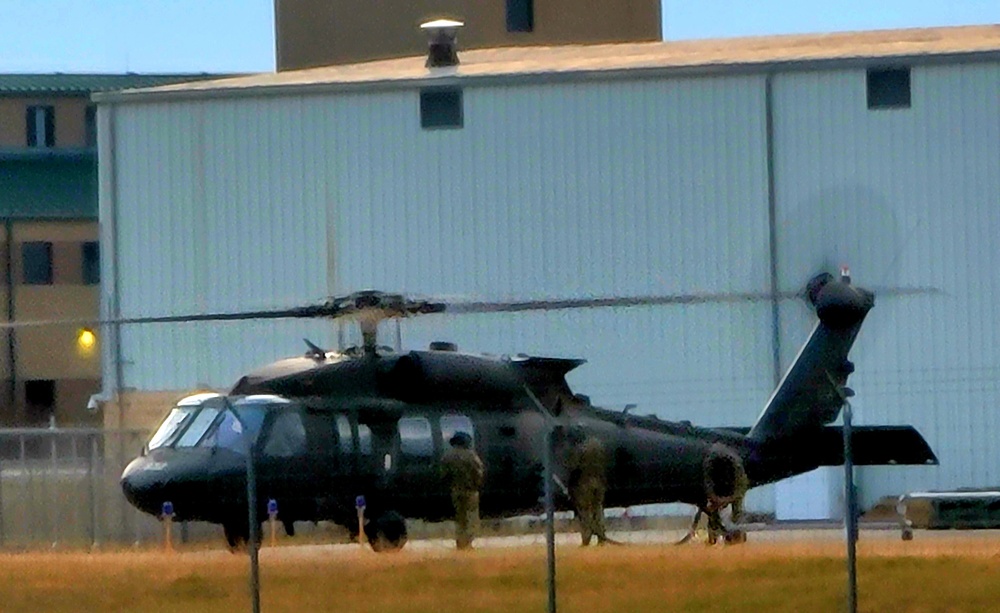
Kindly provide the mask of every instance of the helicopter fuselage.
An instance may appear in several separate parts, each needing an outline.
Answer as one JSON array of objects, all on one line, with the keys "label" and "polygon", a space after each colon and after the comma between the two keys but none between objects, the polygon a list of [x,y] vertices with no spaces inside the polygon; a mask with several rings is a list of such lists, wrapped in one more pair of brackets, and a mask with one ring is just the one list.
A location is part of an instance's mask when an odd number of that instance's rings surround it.
[{"label": "helicopter fuselage", "polygon": [[[610,508],[677,501],[717,509],[740,498],[745,489],[844,461],[842,429],[832,425],[851,392],[845,385],[854,367],[847,357],[875,296],[829,275],[819,275],[807,288],[819,322],[752,427],[706,428],[599,408],[570,390],[564,376],[584,360],[520,356],[493,356],[458,353],[451,344],[434,344],[429,350],[398,353],[375,346],[372,329],[363,347],[342,353],[324,352],[312,344],[306,356],[279,361],[241,378],[228,395],[202,394],[187,398],[173,408],[139,457],[126,468],[121,481],[126,496],[137,508],[157,516],[168,501],[177,519],[223,523],[230,541],[248,531],[247,476],[251,457],[260,514],[273,502],[287,529],[302,520],[329,520],[357,529],[356,503],[362,499],[369,517],[393,516],[397,529],[405,517],[439,521],[453,514],[451,499],[440,470],[441,457],[455,432],[467,432],[487,469],[479,508],[484,517],[504,517],[541,512],[545,439],[550,432],[557,509],[570,510],[568,462],[570,429],[578,426],[601,441],[607,453],[605,502]],[[910,426],[869,426],[853,429],[853,464],[932,464],[938,461],[921,435]]]}]

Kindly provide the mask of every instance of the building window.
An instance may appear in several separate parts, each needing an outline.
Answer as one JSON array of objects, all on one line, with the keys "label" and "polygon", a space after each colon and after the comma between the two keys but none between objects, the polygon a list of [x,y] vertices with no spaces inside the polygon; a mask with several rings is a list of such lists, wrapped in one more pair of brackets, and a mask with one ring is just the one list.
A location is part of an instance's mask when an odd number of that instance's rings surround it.
[{"label": "building window", "polygon": [[24,384],[26,415],[27,419],[31,422],[37,423],[48,420],[54,414],[55,402],[55,380],[26,380]]},{"label": "building window", "polygon": [[897,68],[872,68],[867,71],[867,105],[869,109],[910,108],[911,104],[911,92],[910,69],[907,67]]},{"label": "building window", "polygon": [[421,127],[425,129],[458,128],[463,127],[463,98],[461,89],[429,89],[420,92],[420,111]]},{"label": "building window", "polygon": [[82,242],[82,255],[81,260],[82,264],[82,280],[85,285],[96,285],[100,283],[100,266],[99,243],[95,241]]},{"label": "building window", "polygon": [[48,242],[37,241],[22,243],[22,263],[23,283],[29,285],[51,285],[53,280],[52,257],[52,243]]},{"label": "building window", "polygon": [[506,24],[508,32],[533,32],[534,19],[533,0],[506,0]]},{"label": "building window", "polygon": [[26,114],[26,125],[27,145],[30,147],[52,147],[55,145],[54,112],[54,107],[47,105],[35,105],[27,107]]},{"label": "building window", "polygon": [[87,105],[85,112],[84,124],[85,130],[85,140],[84,145],[87,147],[95,147],[97,144],[97,132],[96,109],[96,105]]}]

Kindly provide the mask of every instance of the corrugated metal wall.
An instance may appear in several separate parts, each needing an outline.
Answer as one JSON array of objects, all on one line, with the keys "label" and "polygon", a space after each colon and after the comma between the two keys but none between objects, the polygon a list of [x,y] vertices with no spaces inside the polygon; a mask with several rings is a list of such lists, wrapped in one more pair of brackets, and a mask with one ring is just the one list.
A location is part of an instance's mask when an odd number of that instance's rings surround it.
[{"label": "corrugated metal wall", "polygon": [[[764,99],[759,77],[465,89],[465,128],[429,131],[419,128],[417,91],[383,96],[377,105],[362,95],[337,100],[329,131],[350,143],[350,152],[332,169],[338,186],[334,212],[337,290],[346,291],[372,286],[413,292],[497,299],[552,296],[619,295],[700,291],[762,291],[768,287]],[[768,354],[767,307],[759,305],[742,308],[707,306],[593,313],[445,318],[404,324],[408,339],[419,346],[436,337],[452,338],[469,350],[587,356],[592,361],[572,377],[579,389],[613,405],[637,400],[645,410],[719,424],[747,422],[757,414],[759,403],[747,403],[745,415],[733,412],[732,398],[767,397],[768,369],[750,356]],[[747,263],[734,275],[733,260]]]},{"label": "corrugated metal wall", "polygon": [[[934,487],[993,486],[1000,482],[1000,445],[995,414],[1000,406],[1000,307],[1000,253],[995,238],[1000,235],[1000,67],[996,63],[912,68],[912,105],[910,109],[868,110],[864,70],[779,75],[774,81],[774,142],[780,285],[794,289],[822,263],[850,263],[856,282],[873,286],[933,286],[942,294],[879,298],[852,353],[858,369],[850,384],[857,391],[856,412],[861,423],[911,423],[920,429],[940,457],[941,467],[911,468],[888,467],[862,468],[859,486],[866,503],[888,494]],[[791,304],[785,312],[788,325],[805,316]]]},{"label": "corrugated metal wall", "polygon": [[[322,300],[328,293],[326,207],[316,205],[328,196],[326,178],[317,168],[331,155],[330,144],[298,120],[303,111],[293,103],[217,102],[210,104],[191,103],[113,107],[114,168],[121,316],[130,317],[272,308]],[[303,351],[301,337],[307,335],[320,343],[332,339],[330,324],[321,322],[249,322],[235,323],[129,326],[123,329],[124,386],[150,390],[229,386],[240,372],[273,358]],[[105,272],[113,272],[106,260]]]},{"label": "corrugated metal wall", "polygon": [[[286,306],[363,288],[479,299],[714,291],[766,291],[769,287],[769,254],[766,91],[763,75],[466,88],[462,130],[421,130],[417,91],[103,106],[102,116],[112,117],[123,315],[137,315]],[[796,290],[817,270],[849,262],[859,283],[870,285],[933,285],[942,295],[880,299],[855,349],[857,413],[862,423],[914,423],[943,459],[941,468],[863,468],[861,483],[866,500],[914,488],[995,484],[996,448],[991,411],[998,399],[996,248],[991,245],[1000,227],[1000,66],[914,68],[911,110],[868,111],[863,70],[784,73],[771,77],[778,284]],[[748,425],[755,419],[773,384],[770,304],[761,303],[498,316],[429,317],[402,323],[406,347],[449,338],[466,350],[587,357],[591,362],[569,376],[576,389],[608,406],[639,402],[640,411],[710,425]],[[293,322],[133,328],[124,335],[125,385],[149,390],[227,384],[248,367],[301,351],[301,335],[332,343],[330,324]],[[781,307],[781,357],[786,364],[809,334],[812,315],[803,305],[789,302]],[[751,496],[751,508],[774,510],[773,491],[767,487]]]}]

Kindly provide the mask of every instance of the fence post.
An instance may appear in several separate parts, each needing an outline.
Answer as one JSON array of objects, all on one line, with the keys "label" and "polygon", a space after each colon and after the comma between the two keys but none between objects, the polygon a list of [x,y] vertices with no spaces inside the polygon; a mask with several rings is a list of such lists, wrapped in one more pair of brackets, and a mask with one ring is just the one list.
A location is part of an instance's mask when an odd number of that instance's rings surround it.
[{"label": "fence post", "polygon": [[98,510],[97,489],[95,481],[96,477],[96,468],[98,465],[98,434],[93,434],[90,436],[91,446],[90,460],[88,467],[88,480],[89,514],[90,532],[89,536],[92,549],[96,549],[99,545],[98,540],[98,529],[97,524]]},{"label": "fence post", "polygon": [[[60,505],[54,504],[45,504],[52,508],[52,512],[45,515],[51,523],[51,547],[56,548],[59,541]],[[57,438],[57,432],[54,427],[50,427],[48,434],[50,442],[50,474],[58,479],[58,461]],[[45,489],[48,495],[46,503],[54,499],[53,492],[54,488],[58,489],[58,484],[53,485],[51,476],[47,481],[47,486]]]}]

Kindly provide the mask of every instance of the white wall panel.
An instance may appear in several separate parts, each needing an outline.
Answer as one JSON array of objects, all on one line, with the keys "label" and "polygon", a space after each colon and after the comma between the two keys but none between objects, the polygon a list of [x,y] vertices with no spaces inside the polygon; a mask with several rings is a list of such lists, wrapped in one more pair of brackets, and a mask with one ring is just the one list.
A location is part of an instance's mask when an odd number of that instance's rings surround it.
[{"label": "white wall panel", "polygon": [[864,468],[861,486],[866,501],[915,489],[995,485],[1000,479],[1000,450],[994,412],[1000,404],[1000,347],[996,323],[1000,321],[997,237],[1000,229],[1000,67],[994,63],[912,68],[912,108],[887,110],[867,110],[864,70],[779,75],[774,82],[775,138],[780,282],[785,289],[796,287],[825,264],[850,263],[857,283],[879,286],[934,286],[942,293],[908,298],[881,296],[862,331],[853,354],[858,369],[851,382],[858,393],[857,412],[862,423],[912,423],[924,433],[942,461],[939,468]]},{"label": "white wall panel", "polygon": [[[328,170],[337,177],[334,210],[337,291],[376,287],[480,299],[693,292],[762,291],[768,287],[764,91],[762,78],[744,77],[465,89],[465,127],[460,130],[420,130],[417,91],[381,95],[377,105],[365,94],[338,98],[328,117],[349,148]],[[449,318],[446,324],[406,323],[407,335],[422,344],[434,336],[418,332],[428,327],[472,350],[585,356],[592,362],[570,377],[597,401],[620,405],[640,399],[644,409],[664,416],[718,424],[751,423],[769,393],[769,337],[766,305],[740,307],[696,306],[603,313]]]},{"label": "white wall panel", "polygon": [[[328,293],[325,208],[304,209],[303,202],[321,200],[326,189],[325,176],[306,181],[327,153],[317,135],[298,120],[302,113],[301,104],[218,101],[212,104],[193,103],[120,106],[115,109],[115,168],[122,316],[131,317],[246,310],[289,306],[323,299]],[[177,389],[203,384],[224,388],[246,369],[285,354],[302,352],[301,336],[308,335],[320,342],[330,341],[329,324],[320,322],[237,323],[129,326],[123,331],[124,385],[144,389]]]}]

